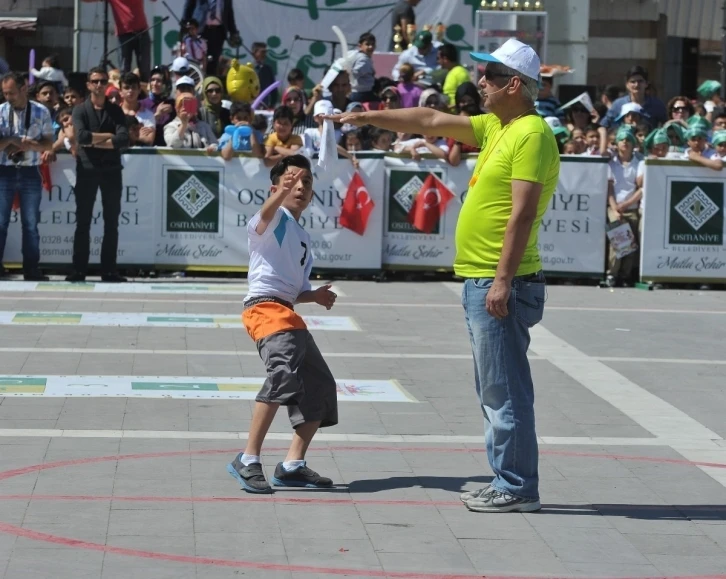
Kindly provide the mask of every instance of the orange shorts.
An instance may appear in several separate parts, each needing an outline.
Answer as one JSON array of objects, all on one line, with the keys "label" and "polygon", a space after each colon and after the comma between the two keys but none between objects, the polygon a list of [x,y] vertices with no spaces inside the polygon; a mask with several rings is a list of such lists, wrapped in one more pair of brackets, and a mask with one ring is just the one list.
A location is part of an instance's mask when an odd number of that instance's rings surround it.
[{"label": "orange shorts", "polygon": [[295,311],[277,302],[270,301],[256,304],[244,310],[242,314],[242,321],[250,337],[256,342],[266,337],[275,333],[291,330],[307,329],[305,322]]}]

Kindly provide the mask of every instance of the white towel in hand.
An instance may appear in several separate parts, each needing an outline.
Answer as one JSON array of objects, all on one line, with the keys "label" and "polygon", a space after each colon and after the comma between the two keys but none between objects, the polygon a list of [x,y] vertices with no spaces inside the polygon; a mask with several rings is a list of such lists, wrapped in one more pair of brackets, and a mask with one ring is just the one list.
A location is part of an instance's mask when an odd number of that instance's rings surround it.
[{"label": "white towel in hand", "polygon": [[[323,120],[323,129],[320,146],[318,164],[323,170],[327,170],[328,165],[332,160],[337,159],[337,144],[335,138],[334,122],[330,120]],[[323,115],[332,115],[334,111],[332,103],[325,100],[321,100],[316,103],[314,109],[314,116]]]}]

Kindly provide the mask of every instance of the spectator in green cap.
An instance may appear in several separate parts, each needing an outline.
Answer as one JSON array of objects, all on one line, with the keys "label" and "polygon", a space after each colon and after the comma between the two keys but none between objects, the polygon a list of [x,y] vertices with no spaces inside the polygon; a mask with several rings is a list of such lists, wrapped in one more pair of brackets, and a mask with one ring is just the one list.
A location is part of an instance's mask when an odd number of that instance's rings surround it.
[{"label": "spectator in green cap", "polygon": [[[608,218],[611,223],[620,222],[628,223],[632,229],[633,235],[638,235],[640,218],[639,208],[642,195],[642,188],[637,186],[637,179],[643,159],[641,155],[633,152],[638,140],[632,130],[623,126],[616,132],[616,154],[609,162],[608,199]],[[611,246],[609,256],[606,283],[608,287],[613,287],[619,284],[630,285],[638,262],[638,251],[619,259]]]},{"label": "spectator in green cap", "polygon": [[407,63],[413,66],[414,70],[414,81],[421,81],[425,76],[430,76],[433,71],[439,68],[437,50],[441,43],[433,40],[433,37],[430,31],[422,30],[417,33],[413,40],[412,45],[400,54],[398,62],[392,72],[392,79],[398,82],[400,74],[400,65]]},{"label": "spectator in green cap", "polygon": [[667,157],[670,141],[666,130],[661,128],[653,131],[647,136],[644,142],[644,150],[649,158],[663,158]]},{"label": "spectator in green cap", "polygon": [[688,147],[684,154],[684,158],[690,160],[703,166],[715,170],[720,171],[723,166],[723,162],[721,158],[715,150],[707,147],[707,141],[708,135],[702,126],[697,123],[686,131],[685,137],[687,141]]},{"label": "spectator in green cap", "polygon": [[726,159],[726,130],[721,130],[715,132],[712,137],[711,143],[715,148],[716,152],[721,159]]},{"label": "spectator in green cap", "polygon": [[714,108],[723,104],[723,103],[720,97],[721,84],[714,80],[707,80],[700,85],[697,90],[698,94],[703,100],[704,107],[709,114],[713,112]]}]

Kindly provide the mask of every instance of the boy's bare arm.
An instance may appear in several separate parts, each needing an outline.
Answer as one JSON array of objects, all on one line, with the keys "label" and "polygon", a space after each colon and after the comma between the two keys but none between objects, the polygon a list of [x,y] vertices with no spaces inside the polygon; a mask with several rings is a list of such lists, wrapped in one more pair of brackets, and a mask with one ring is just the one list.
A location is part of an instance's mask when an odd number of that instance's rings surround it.
[{"label": "boy's bare arm", "polygon": [[278,185],[273,185],[271,194],[263,205],[260,214],[260,220],[254,229],[258,235],[263,235],[274,218],[277,211],[286,197],[290,194],[295,184],[300,179],[303,169],[298,170],[285,173],[282,177]]}]

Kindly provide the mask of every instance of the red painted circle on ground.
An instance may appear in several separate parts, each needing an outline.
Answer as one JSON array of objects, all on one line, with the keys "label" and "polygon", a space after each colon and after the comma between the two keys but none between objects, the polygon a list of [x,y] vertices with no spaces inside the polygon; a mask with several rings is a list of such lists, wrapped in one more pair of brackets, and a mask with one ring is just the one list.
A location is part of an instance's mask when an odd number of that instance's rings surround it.
[{"label": "red painted circle on ground", "polygon": [[[436,574],[288,565],[171,554],[116,547],[39,532],[0,522],[0,532],[30,539],[84,550],[97,551],[148,559],[235,568],[256,569],[262,571],[283,571],[329,575],[349,575],[363,577],[387,577],[399,579],[472,579],[483,575]],[[238,502],[249,502],[269,500],[279,502],[348,504],[384,504],[448,506],[456,502],[440,501],[359,501],[342,499],[251,497],[238,499],[231,497],[205,497],[197,498],[175,497],[122,497],[43,495],[4,495],[0,500],[66,500],[71,501],[106,500],[175,502],[182,501],[215,502],[219,501]],[[110,461],[185,456],[200,454],[219,454],[236,453],[239,449],[215,449],[209,450],[163,452],[104,456],[52,462],[0,472],[0,481],[34,472],[69,466],[78,466]],[[721,468],[726,468],[726,464],[651,457],[567,451],[545,450],[539,454],[548,455],[623,460]],[[428,447],[347,446],[330,446],[313,450],[343,451],[444,452],[468,453],[473,452],[485,452],[481,449]],[[726,575],[702,575],[704,576],[616,578],[621,579],[726,579]],[[545,579],[541,576],[487,576],[488,579]],[[267,451],[287,451],[283,448],[268,448]]]}]

